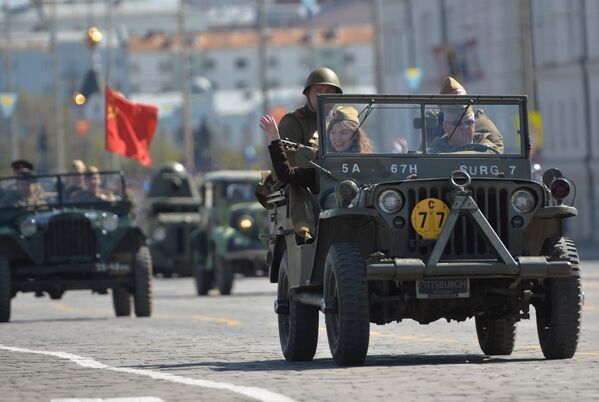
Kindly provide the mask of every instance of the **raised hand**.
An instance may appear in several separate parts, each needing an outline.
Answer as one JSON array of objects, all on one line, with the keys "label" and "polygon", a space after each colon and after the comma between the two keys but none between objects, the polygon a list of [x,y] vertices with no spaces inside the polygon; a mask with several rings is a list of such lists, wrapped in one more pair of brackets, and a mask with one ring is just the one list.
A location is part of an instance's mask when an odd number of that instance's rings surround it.
[{"label": "raised hand", "polygon": [[281,139],[280,138],[277,123],[273,117],[265,113],[260,119],[259,125],[265,134],[267,138],[268,142],[270,142]]}]

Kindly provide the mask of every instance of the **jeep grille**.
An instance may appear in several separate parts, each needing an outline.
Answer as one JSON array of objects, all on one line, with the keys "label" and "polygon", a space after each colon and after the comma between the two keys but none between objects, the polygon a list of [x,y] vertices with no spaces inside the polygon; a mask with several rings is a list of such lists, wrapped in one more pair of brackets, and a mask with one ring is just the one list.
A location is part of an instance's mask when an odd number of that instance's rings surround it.
[{"label": "jeep grille", "polygon": [[83,216],[77,215],[61,215],[51,219],[48,225],[44,240],[45,256],[48,261],[56,261],[86,258],[95,259],[96,251],[96,237],[89,220]]},{"label": "jeep grille", "polygon": [[[472,257],[481,258],[495,258],[494,248],[484,238],[481,231],[471,217],[463,214],[458,220],[444,251],[443,258],[448,259],[468,258]],[[507,209],[509,205],[509,190],[474,183],[470,188],[472,197],[476,202],[481,211],[508,250],[510,250],[508,226],[509,217]],[[409,187],[406,192],[408,210],[410,213],[417,203],[422,200],[431,197],[441,199],[449,206],[449,195],[451,191],[450,187],[432,186],[414,186]],[[412,256],[430,255],[435,244],[425,244],[409,224],[408,249]]]}]

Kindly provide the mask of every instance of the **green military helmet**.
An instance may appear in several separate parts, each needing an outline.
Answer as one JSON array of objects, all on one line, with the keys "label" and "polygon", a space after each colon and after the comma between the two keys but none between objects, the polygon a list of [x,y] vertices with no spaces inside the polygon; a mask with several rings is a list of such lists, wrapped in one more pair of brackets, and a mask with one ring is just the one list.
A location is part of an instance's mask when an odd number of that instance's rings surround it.
[{"label": "green military helmet", "polygon": [[158,173],[161,174],[169,173],[172,174],[179,174],[183,175],[187,174],[186,167],[185,169],[184,165],[178,162],[167,162],[161,166]]},{"label": "green military helmet", "polygon": [[332,70],[326,67],[321,67],[312,71],[307,78],[305,83],[305,87],[303,93],[305,96],[310,86],[319,84],[328,85],[335,87],[338,93],[343,93],[340,81],[336,73]]}]

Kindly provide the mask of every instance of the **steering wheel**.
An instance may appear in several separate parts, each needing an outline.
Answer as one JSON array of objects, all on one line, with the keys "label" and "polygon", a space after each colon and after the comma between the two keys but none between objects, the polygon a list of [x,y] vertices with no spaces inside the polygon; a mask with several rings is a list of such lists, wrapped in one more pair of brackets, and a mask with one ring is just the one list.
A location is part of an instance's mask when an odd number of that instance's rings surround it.
[{"label": "steering wheel", "polygon": [[473,151],[482,152],[491,151],[496,154],[500,154],[500,153],[497,149],[483,144],[475,143],[471,143],[469,144],[465,144],[457,146],[452,148],[447,151],[448,153],[464,151],[472,150]]}]

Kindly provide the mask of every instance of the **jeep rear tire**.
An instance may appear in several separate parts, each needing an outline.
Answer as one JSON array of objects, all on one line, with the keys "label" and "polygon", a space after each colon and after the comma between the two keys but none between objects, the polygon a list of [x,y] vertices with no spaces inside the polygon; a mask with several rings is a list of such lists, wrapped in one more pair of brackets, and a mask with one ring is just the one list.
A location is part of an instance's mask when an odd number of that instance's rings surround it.
[{"label": "jeep rear tire", "polygon": [[194,275],[197,294],[199,296],[203,296],[208,294],[209,290],[213,288],[212,271],[206,271],[204,267],[198,264],[194,270]]},{"label": "jeep rear tire", "polygon": [[0,257],[0,322],[7,322],[10,320],[11,304],[12,295],[11,290],[11,277],[10,268],[8,260],[4,257]]},{"label": "jeep rear tire", "polygon": [[512,319],[490,319],[485,315],[475,317],[476,329],[479,344],[482,350],[485,355],[511,355],[514,349],[516,334],[516,321]]},{"label": "jeep rear tire", "polygon": [[221,295],[230,295],[233,284],[233,278],[234,274],[233,269],[233,264],[221,256],[214,254],[214,273],[216,285]]},{"label": "jeep rear tire", "polygon": [[135,315],[138,317],[150,317],[152,310],[152,288],[151,284],[152,278],[152,264],[150,252],[147,246],[142,246],[135,255],[133,267],[134,267],[134,290],[133,294]]},{"label": "jeep rear tire", "polygon": [[130,293],[127,289],[123,288],[114,288],[112,290],[113,308],[114,306],[115,315],[118,317],[131,316],[131,300]]},{"label": "jeep rear tire", "polygon": [[278,312],[278,324],[280,344],[285,359],[289,361],[311,361],[316,353],[318,337],[319,312],[318,308],[292,301],[289,293],[288,266],[288,256],[286,250],[282,257],[279,269],[277,291],[277,297],[279,301],[285,301],[289,307],[287,312]]},{"label": "jeep rear tire", "polygon": [[327,255],[324,273],[324,297],[334,302],[333,312],[325,312],[328,341],[331,353],[336,363],[343,366],[364,364],[368,349],[369,341],[369,297],[365,266],[360,252],[354,244],[348,243],[341,243],[331,247]]},{"label": "jeep rear tire", "polygon": [[561,359],[573,357],[576,351],[579,339],[581,326],[582,294],[579,266],[579,259],[576,247],[571,239],[554,237],[547,240],[543,247],[543,254],[547,256],[549,260],[554,261],[558,260],[569,261],[573,266],[571,276],[563,278],[548,278],[543,281],[544,300],[535,303],[538,336],[543,354],[548,359]]}]

